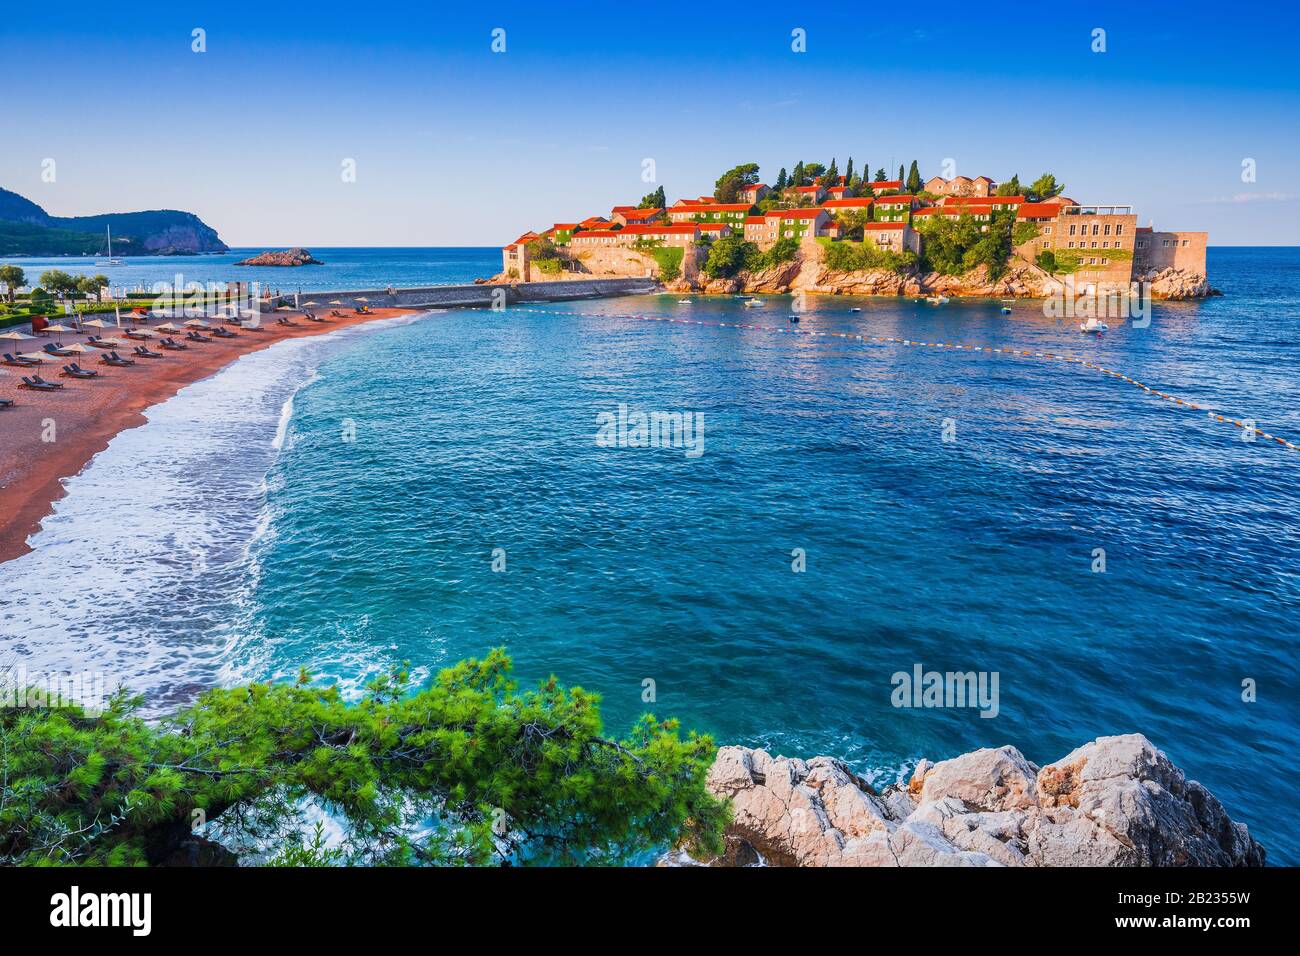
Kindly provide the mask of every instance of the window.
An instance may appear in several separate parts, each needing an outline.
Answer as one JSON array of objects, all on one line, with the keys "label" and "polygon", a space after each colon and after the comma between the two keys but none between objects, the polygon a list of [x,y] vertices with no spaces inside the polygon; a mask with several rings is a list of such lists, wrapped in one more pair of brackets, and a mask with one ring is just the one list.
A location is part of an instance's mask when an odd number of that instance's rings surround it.
[{"label": "window", "polygon": [[1107,265],[1109,261],[1108,258],[1102,258],[1101,260],[1101,264],[1103,265]]},{"label": "window", "polygon": [[1123,228],[1124,228],[1123,224],[1117,224],[1115,234],[1120,236],[1123,232]]},{"label": "window", "polygon": [[1068,241],[1068,247],[1070,248],[1074,248],[1075,244],[1073,240]]},{"label": "window", "polygon": [[1183,247],[1187,247],[1189,243],[1188,244],[1188,240],[1182,240],[1181,242],[1181,246]]},{"label": "window", "polygon": [[[1069,227],[1069,235],[1076,235],[1076,225],[1072,223]],[[1073,245],[1071,242],[1071,246]]]},{"label": "window", "polygon": [[1108,222],[1104,228],[1104,235],[1110,235],[1111,231],[1111,226]]},{"label": "window", "polygon": [[1097,241],[1093,240],[1091,244],[1091,248],[1097,248]]},{"label": "window", "polygon": [[1171,244],[1169,240],[1162,240],[1162,247],[1167,247]]},{"label": "window", "polygon": [[1099,225],[1096,223],[1092,223],[1092,235],[1099,235]]}]

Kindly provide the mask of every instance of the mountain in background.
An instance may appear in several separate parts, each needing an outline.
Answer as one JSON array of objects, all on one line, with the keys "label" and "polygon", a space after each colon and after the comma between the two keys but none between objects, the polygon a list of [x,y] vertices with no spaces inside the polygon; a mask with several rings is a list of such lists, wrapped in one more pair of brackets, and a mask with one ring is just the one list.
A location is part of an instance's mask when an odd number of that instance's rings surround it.
[{"label": "mountain in background", "polygon": [[56,256],[61,255],[99,256],[107,254],[106,228],[111,227],[113,234],[113,253],[120,256],[192,254],[229,251],[215,230],[191,213],[175,210],[158,210],[73,217],[51,217],[41,206],[10,190],[0,188],[0,255]]}]

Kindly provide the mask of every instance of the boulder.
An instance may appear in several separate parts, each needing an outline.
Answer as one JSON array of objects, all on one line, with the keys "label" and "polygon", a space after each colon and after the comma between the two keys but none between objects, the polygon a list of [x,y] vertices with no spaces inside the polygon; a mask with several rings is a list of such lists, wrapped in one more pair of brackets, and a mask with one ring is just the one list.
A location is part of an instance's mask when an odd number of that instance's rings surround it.
[{"label": "boulder", "polygon": [[733,746],[721,748],[707,778],[711,791],[732,801],[735,819],[727,831],[727,852],[712,865],[849,866],[1263,866],[1266,852],[1241,823],[1233,821],[1213,794],[1187,777],[1143,735],[1102,737],[1039,769],[1012,746],[978,750],[940,762],[920,761],[909,782],[878,792],[837,758],[819,757],[806,761]]}]

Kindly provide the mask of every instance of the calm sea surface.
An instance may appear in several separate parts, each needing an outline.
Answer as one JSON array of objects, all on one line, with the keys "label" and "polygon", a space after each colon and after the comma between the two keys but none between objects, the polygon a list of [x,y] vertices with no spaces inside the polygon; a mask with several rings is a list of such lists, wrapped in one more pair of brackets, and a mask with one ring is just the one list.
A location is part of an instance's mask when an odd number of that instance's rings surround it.
[{"label": "calm sea surface", "polygon": [[[787,326],[788,298],[745,310],[736,299],[664,296],[549,305],[533,311],[450,311],[273,346],[151,410],[149,424],[122,435],[75,480],[25,557],[0,567],[0,654],[21,652],[32,669],[97,669],[146,691],[163,708],[214,682],[290,677],[304,664],[353,690],[374,670],[406,658],[427,671],[505,644],[526,683],[551,674],[601,693],[611,732],[649,708],[731,741],[805,756],[834,753],[884,784],[917,761],[1010,742],[1042,764],[1099,735],[1142,731],[1248,824],[1277,863],[1300,863],[1287,786],[1300,745],[1300,452],[1241,440],[1236,430],[1079,367],[980,354],[762,331],[641,321],[635,315]],[[1157,307],[1149,329],[1120,326],[1098,340],[1024,302],[1002,316],[996,302],[815,299],[799,328],[1053,351],[1088,357],[1159,388],[1300,441],[1300,250],[1211,250],[1211,273],[1224,298]],[[496,250],[320,250],[341,286],[466,281],[496,268]],[[999,673],[999,711],[893,708],[891,674],[922,668]],[[598,417],[623,403],[632,410],[704,413],[704,453],[598,446]],[[791,571],[793,550],[806,553],[806,572]],[[504,549],[506,571],[492,572],[493,550]],[[1243,702],[1243,681],[1254,681],[1258,700]]]}]

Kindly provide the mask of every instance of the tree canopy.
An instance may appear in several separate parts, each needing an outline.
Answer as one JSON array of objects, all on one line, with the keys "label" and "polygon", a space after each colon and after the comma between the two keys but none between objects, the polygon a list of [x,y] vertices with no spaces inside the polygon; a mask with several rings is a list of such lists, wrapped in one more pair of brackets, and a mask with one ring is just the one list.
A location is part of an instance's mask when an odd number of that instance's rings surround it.
[{"label": "tree canopy", "polygon": [[[317,686],[305,672],[296,683],[260,684],[206,691],[193,705],[155,725],[136,715],[141,699],[119,692],[98,715],[73,707],[0,707],[0,865],[159,863],[198,820],[214,821],[220,835],[285,847],[291,860],[302,855],[300,804],[314,799],[339,818],[345,830],[334,862],[461,864],[614,863],[653,849],[683,844],[703,854],[718,854],[729,811],[704,785],[716,748],[709,737],[681,733],[677,722],[646,715],[621,739],[608,738],[602,730],[598,696],[549,678],[532,691],[520,692],[510,677],[511,659],[500,649],[439,672],[423,689],[411,693],[409,671],[400,668],[371,681],[361,702],[346,703],[336,687]],[[431,836],[415,826],[431,818],[438,822]]]},{"label": "tree canopy", "polygon": [[721,203],[733,203],[738,201],[740,192],[745,186],[756,184],[758,180],[759,166],[755,163],[746,163],[734,167],[721,175],[715,183],[714,198]]},{"label": "tree canopy", "polygon": [[0,282],[5,284],[8,301],[13,302],[18,288],[26,286],[26,279],[24,270],[18,266],[6,264],[0,267]]},{"label": "tree canopy", "polygon": [[661,184],[657,189],[643,197],[638,204],[638,208],[665,208],[667,204],[664,187]]}]

